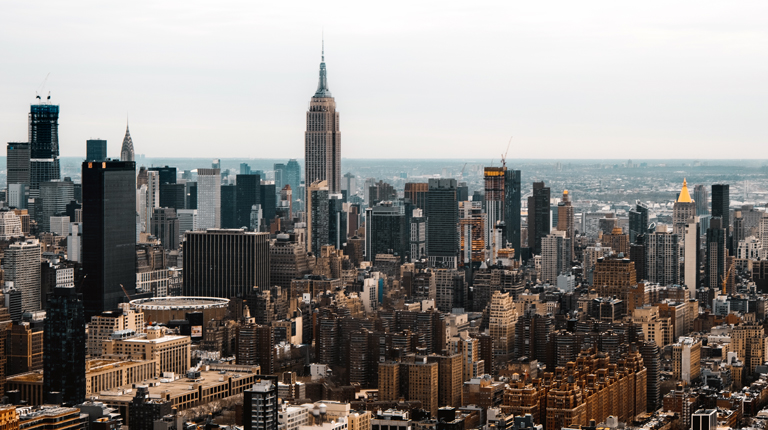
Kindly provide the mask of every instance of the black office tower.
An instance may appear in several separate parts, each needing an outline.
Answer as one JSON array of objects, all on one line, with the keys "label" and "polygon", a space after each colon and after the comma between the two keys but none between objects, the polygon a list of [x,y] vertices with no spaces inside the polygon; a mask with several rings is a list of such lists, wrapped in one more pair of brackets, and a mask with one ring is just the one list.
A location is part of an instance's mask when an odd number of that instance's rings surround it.
[{"label": "black office tower", "polygon": [[426,208],[427,226],[427,256],[432,267],[447,268],[457,268],[457,262],[459,250],[458,218],[457,183],[454,179],[429,179]]},{"label": "black office tower", "polygon": [[157,171],[159,176],[159,180],[160,184],[165,184],[169,183],[174,184],[176,183],[177,175],[177,171],[176,167],[171,167],[166,165],[162,167],[151,167],[147,169],[150,171]]},{"label": "black office tower", "polygon": [[7,184],[25,184],[29,185],[30,181],[30,147],[29,143],[13,142],[8,142],[7,147]]},{"label": "black office tower", "polygon": [[197,198],[198,182],[185,182],[186,194],[186,209],[197,209]]},{"label": "black office tower", "polygon": [[393,206],[391,202],[381,202],[376,206],[366,209],[365,260],[373,262],[377,254],[393,254],[399,257],[402,263],[405,252],[405,231],[406,227],[405,216],[401,211],[401,207]]},{"label": "black office tower", "polygon": [[347,214],[343,209],[344,200],[342,194],[331,194],[329,197],[329,204],[328,208],[329,214],[329,239],[328,243],[335,246],[338,249],[343,249],[347,239]]},{"label": "black office tower", "polygon": [[240,229],[209,229],[205,231],[186,231],[183,260],[184,273],[183,282],[183,293],[187,296],[203,296],[229,298],[237,296],[243,297],[255,287],[268,290],[270,269],[269,260],[269,233],[247,232]]},{"label": "black office tower", "polygon": [[172,208],[177,210],[181,209],[185,209],[185,192],[186,184],[182,183],[161,183],[159,187],[160,193],[159,201],[160,207]]},{"label": "black office tower", "polygon": [[710,219],[710,226],[706,232],[706,273],[707,285],[710,289],[717,290],[721,290],[721,285],[726,275],[726,269],[727,255],[726,251],[727,231],[724,227],[726,225],[720,217]]},{"label": "black office tower", "polygon": [[149,430],[153,429],[154,421],[159,420],[165,416],[171,414],[173,410],[173,406],[171,402],[162,398],[150,397],[148,386],[139,384],[136,388],[136,393],[130,404],[127,424],[131,430]]},{"label": "black office tower", "polygon": [[648,208],[637,201],[635,209],[629,211],[629,238],[630,244],[636,243],[637,236],[647,233],[648,225],[649,227],[648,216]]},{"label": "black office tower", "polygon": [[528,245],[532,254],[541,255],[541,242],[542,238],[550,233],[550,224],[551,226],[550,214],[551,210],[550,205],[550,188],[544,186],[544,182],[533,182],[533,194],[528,199]]},{"label": "black office tower", "polygon": [[107,141],[99,139],[92,139],[86,141],[86,161],[105,161],[107,157]]},{"label": "black office tower", "polygon": [[276,216],[277,198],[274,183],[268,182],[270,183],[262,183],[260,187],[260,198],[261,202],[262,216],[265,221],[266,231],[269,231],[269,225]]},{"label": "black office tower", "polygon": [[260,194],[261,184],[260,175],[254,174],[240,174],[236,176],[236,224],[238,228],[246,228],[250,229],[251,224],[250,219],[253,205],[261,205],[261,199]]},{"label": "black office tower", "polygon": [[733,254],[735,254],[730,238],[731,236],[730,201],[729,192],[729,184],[713,184],[712,187],[711,200],[712,204],[711,211],[711,218],[721,218],[721,226],[726,232],[726,248]]},{"label": "black office tower", "polygon": [[84,162],[82,166],[83,222],[83,269],[84,273],[83,288],[86,314],[89,318],[105,311],[116,309],[118,304],[125,301],[135,293],[136,271],[136,206],[135,161],[110,161],[101,162]]},{"label": "black office tower", "polygon": [[39,183],[52,181],[60,179],[58,127],[59,105],[45,104],[32,105],[29,117],[30,168],[30,197],[38,197]]},{"label": "black office tower", "polygon": [[229,184],[225,185],[221,185],[220,204],[220,223],[221,228],[236,228],[240,227],[236,221],[236,186],[233,184]]},{"label": "black office tower", "polygon": [[519,258],[521,247],[521,170],[505,170],[504,199],[504,219],[506,226],[506,243],[515,250],[515,256]]},{"label": "black office tower", "polygon": [[54,396],[64,404],[71,406],[79,404],[85,401],[86,393],[86,368],[85,363],[86,347],[85,319],[82,295],[77,293],[74,287],[57,287],[49,297],[46,317],[44,325],[43,360],[43,395],[45,400],[51,392],[59,393],[60,397]]},{"label": "black office tower", "polygon": [[244,391],[243,408],[243,421],[244,430],[278,430],[278,398],[277,377],[271,376],[262,376],[254,383],[251,388]]}]

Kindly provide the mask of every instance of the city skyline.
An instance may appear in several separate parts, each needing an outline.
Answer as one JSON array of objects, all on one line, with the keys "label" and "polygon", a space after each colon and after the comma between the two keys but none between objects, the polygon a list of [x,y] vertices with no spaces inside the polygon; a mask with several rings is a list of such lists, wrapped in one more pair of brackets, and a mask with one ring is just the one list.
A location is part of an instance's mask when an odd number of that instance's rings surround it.
[{"label": "city skyline", "polygon": [[[109,156],[115,158],[129,112],[138,155],[170,156],[191,151],[204,157],[237,157],[298,158],[301,154],[307,95],[316,85],[316,67],[323,27],[334,88],[345,116],[345,157],[356,158],[495,157],[504,150],[510,135],[514,137],[509,159],[560,156],[564,158],[690,158],[725,158],[739,155],[721,149],[736,144],[755,157],[768,157],[759,123],[766,110],[761,102],[768,90],[759,70],[765,70],[765,4],[755,2],[724,6],[707,2],[694,8],[648,3],[641,8],[593,3],[585,5],[562,4],[552,9],[534,5],[502,5],[466,11],[459,6],[418,5],[402,15],[399,4],[373,17],[362,6],[348,11],[333,3],[281,10],[277,5],[267,13],[228,3],[175,14],[172,3],[150,6],[151,18],[143,17],[143,6],[97,7],[78,18],[56,5],[34,9],[20,3],[8,5],[0,36],[23,33],[23,28],[37,28],[27,40],[0,48],[0,55],[19,67],[4,71],[1,87],[6,96],[0,107],[0,128],[6,141],[23,141],[26,134],[25,115],[37,89],[61,107],[60,142],[62,157],[81,153],[87,138],[108,139]],[[430,25],[417,27],[418,17],[430,13]],[[77,31],[58,22],[75,23],[87,19]],[[42,43],[55,35],[59,41],[54,48]],[[349,16],[357,12],[369,18],[359,21]],[[34,50],[35,61],[24,60]]]}]

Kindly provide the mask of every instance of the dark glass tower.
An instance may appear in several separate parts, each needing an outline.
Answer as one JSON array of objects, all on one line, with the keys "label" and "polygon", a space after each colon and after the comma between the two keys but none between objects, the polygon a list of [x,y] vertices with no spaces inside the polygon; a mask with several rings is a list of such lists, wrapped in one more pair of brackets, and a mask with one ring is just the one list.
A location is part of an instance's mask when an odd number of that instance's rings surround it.
[{"label": "dark glass tower", "polygon": [[99,139],[92,139],[86,141],[86,161],[105,161],[107,157],[107,141]]},{"label": "dark glass tower", "polygon": [[236,217],[236,185],[232,184],[228,184],[226,185],[221,185],[221,228],[238,228]]},{"label": "dark glass tower", "polygon": [[550,204],[550,188],[544,186],[544,182],[533,182],[533,194],[528,199],[528,243],[531,253],[536,255],[541,254],[541,242],[542,238],[550,233],[550,227],[551,223],[550,214],[551,209]]},{"label": "dark glass tower", "polygon": [[427,227],[427,254],[430,263],[433,267],[456,268],[459,251],[458,218],[457,183],[455,179],[429,179],[426,207]]},{"label": "dark glass tower", "polygon": [[176,167],[171,167],[167,165],[163,167],[151,167],[147,169],[150,171],[157,171],[159,175],[159,181],[161,185],[168,183],[175,184],[177,176],[177,171]]},{"label": "dark glass tower", "polygon": [[385,202],[371,208],[366,208],[366,213],[365,256],[366,261],[374,261],[377,254],[393,254],[398,256],[402,259],[405,253],[405,241],[404,243],[406,223],[404,214],[401,211],[401,207],[394,206],[389,202]]},{"label": "dark glass tower", "polygon": [[734,254],[733,245],[731,239],[730,201],[729,192],[729,184],[713,184],[712,187],[711,199],[712,203],[711,212],[711,218],[721,218],[721,228],[725,229],[726,245],[726,249],[730,250],[732,255]]},{"label": "dark glass tower", "polygon": [[253,205],[261,205],[260,190],[260,175],[254,174],[240,174],[236,176],[236,223],[238,228],[246,227],[250,229],[250,218]]},{"label": "dark glass tower", "polygon": [[126,301],[135,293],[136,271],[135,273],[136,216],[135,163],[131,161],[87,162],[82,164],[83,224],[83,268],[85,276],[83,287],[86,313],[88,317],[116,308],[119,303]]},{"label": "dark glass tower", "polygon": [[262,212],[262,216],[265,221],[265,225],[268,231],[270,223],[274,220],[276,213],[277,201],[276,188],[274,183],[269,182],[260,184],[260,200]]},{"label": "dark glass tower", "polygon": [[58,128],[59,105],[46,104],[32,105],[29,117],[30,168],[30,193],[31,197],[37,197],[40,183],[60,179]]},{"label": "dark glass tower", "polygon": [[727,239],[726,230],[722,227],[725,225],[721,218],[711,218],[710,225],[706,232],[706,254],[707,258],[706,271],[707,286],[714,290],[720,290],[722,282],[726,274],[726,261],[727,263],[726,244]]},{"label": "dark glass tower", "polygon": [[243,297],[255,287],[269,289],[269,234],[249,232],[238,230],[209,229],[205,231],[189,232],[185,233],[183,291],[186,296],[203,296],[229,298],[237,296]]},{"label": "dark glass tower", "polygon": [[86,369],[85,362],[86,348],[85,319],[82,295],[77,293],[74,287],[56,287],[49,298],[44,330],[43,387],[44,398],[51,392],[60,393],[60,401],[64,404],[72,406],[84,402],[86,394]]},{"label": "dark glass tower", "polygon": [[648,228],[648,208],[637,201],[635,209],[629,211],[629,240],[631,244],[636,242],[637,235],[638,236],[646,233]]},{"label": "dark glass tower", "polygon": [[505,171],[504,202],[505,206],[504,213],[506,228],[506,241],[511,247],[515,249],[515,255],[519,257],[521,249],[521,170],[509,170]]}]

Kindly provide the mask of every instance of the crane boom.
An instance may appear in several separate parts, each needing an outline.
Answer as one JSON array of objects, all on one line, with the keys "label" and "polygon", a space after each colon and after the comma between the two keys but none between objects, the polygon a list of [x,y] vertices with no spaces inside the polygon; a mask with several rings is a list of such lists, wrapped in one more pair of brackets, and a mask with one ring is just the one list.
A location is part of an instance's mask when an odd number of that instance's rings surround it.
[{"label": "crane boom", "polygon": [[503,167],[505,167],[506,159],[511,143],[513,136],[511,136],[506,149],[505,153],[501,156],[502,166]]}]

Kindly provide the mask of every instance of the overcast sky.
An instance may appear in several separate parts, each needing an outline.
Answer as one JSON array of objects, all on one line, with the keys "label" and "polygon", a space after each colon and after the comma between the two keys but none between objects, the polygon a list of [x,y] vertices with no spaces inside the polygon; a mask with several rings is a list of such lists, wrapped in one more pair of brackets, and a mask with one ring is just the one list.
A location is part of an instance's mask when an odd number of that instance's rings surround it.
[{"label": "overcast sky", "polygon": [[152,156],[302,158],[306,110],[317,85],[321,35],[324,29],[329,85],[340,113],[343,158],[470,158],[499,157],[514,134],[509,158],[768,158],[768,1],[740,1],[470,1],[302,2],[280,1],[5,1],[0,6],[0,140],[27,141],[27,113],[39,86],[50,71],[43,93],[61,106],[59,131],[62,156],[84,155],[86,138],[107,138],[110,156],[118,156],[128,114],[136,152]]}]

